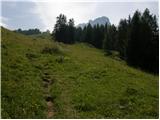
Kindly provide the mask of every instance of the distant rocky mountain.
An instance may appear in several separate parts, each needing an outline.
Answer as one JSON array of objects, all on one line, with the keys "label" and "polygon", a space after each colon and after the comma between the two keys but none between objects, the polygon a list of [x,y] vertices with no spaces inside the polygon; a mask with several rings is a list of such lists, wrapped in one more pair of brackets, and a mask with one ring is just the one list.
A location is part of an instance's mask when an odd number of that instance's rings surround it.
[{"label": "distant rocky mountain", "polygon": [[102,16],[103,17],[99,17],[93,20],[89,20],[88,23],[81,23],[76,26],[79,27],[83,28],[89,24],[90,23],[92,27],[95,25],[99,24],[100,25],[105,25],[106,23],[110,25],[111,24],[108,17]]}]

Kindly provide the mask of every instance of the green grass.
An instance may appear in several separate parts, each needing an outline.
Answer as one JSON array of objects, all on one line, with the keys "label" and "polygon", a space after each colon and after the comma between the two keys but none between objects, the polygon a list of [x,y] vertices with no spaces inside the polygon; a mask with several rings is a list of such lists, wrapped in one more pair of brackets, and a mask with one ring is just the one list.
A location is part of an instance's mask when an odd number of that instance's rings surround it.
[{"label": "green grass", "polygon": [[2,107],[2,118],[46,118],[45,112],[46,110],[46,103],[44,99],[44,91],[42,85],[42,78],[44,71],[50,74],[54,82],[51,87],[50,92],[54,99],[54,108],[55,114],[53,118],[158,118],[159,114],[158,107],[159,98],[158,87],[159,77],[156,75],[150,74],[134,68],[129,67],[125,62],[119,59],[114,59],[114,57],[106,56],[103,51],[97,49],[84,44],[65,45],[65,44],[53,42],[48,38],[41,39],[40,37],[29,37],[3,29],[2,30],[2,46],[1,44],[2,52],[2,82],[1,80],[2,97],[1,101]]}]

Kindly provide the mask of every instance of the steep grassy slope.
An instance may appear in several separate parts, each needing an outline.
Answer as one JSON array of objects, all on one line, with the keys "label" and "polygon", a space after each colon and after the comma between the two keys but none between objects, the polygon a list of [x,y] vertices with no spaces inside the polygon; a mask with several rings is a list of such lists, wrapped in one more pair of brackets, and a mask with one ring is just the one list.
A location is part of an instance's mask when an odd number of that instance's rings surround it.
[{"label": "steep grassy slope", "polygon": [[46,118],[47,105],[44,96],[45,89],[43,85],[43,77],[44,73],[48,73],[53,81],[49,90],[49,92],[53,98],[54,110],[54,114],[53,118],[158,118],[158,76],[152,75],[130,67],[126,65],[124,61],[119,61],[107,56],[101,51],[84,44],[66,45],[60,43],[56,43],[49,40],[32,37],[29,37],[12,32],[2,28],[2,79],[1,83],[2,93],[2,118]]}]

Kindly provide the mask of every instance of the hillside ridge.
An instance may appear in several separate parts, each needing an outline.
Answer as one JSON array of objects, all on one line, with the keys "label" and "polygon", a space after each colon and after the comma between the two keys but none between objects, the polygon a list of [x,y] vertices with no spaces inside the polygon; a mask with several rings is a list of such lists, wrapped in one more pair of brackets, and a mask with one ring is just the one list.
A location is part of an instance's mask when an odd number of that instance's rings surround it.
[{"label": "hillside ridge", "polygon": [[84,43],[78,43],[71,45],[56,42],[46,37],[42,38],[40,37],[28,36],[13,32],[4,28],[1,28],[2,36],[2,41],[1,45],[2,51],[2,64],[1,71],[2,69],[1,88],[1,101],[2,109],[1,107],[2,118],[13,118],[17,119],[30,118],[36,119],[43,118],[82,118],[104,118],[108,119],[119,118],[125,119],[134,118],[158,118],[159,114],[158,107],[159,100],[158,87],[159,78],[157,75],[146,73],[138,69],[133,68],[129,66],[123,61],[117,58],[117,56],[106,56],[103,51],[95,48]]}]

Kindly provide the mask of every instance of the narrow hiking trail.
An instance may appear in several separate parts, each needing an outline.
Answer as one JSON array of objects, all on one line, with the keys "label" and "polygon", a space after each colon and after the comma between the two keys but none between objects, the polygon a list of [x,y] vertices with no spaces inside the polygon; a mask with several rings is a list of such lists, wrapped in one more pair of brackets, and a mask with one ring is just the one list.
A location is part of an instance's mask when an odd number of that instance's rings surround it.
[{"label": "narrow hiking trail", "polygon": [[47,108],[46,113],[46,117],[50,119],[51,117],[52,119],[55,113],[54,110],[53,98],[51,94],[50,93],[50,88],[54,81],[53,80],[51,76],[48,72],[44,71],[42,79],[43,81],[44,96],[44,98],[46,102]]}]

